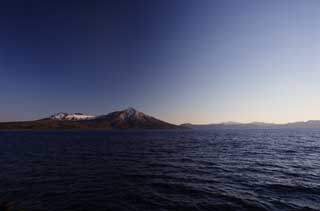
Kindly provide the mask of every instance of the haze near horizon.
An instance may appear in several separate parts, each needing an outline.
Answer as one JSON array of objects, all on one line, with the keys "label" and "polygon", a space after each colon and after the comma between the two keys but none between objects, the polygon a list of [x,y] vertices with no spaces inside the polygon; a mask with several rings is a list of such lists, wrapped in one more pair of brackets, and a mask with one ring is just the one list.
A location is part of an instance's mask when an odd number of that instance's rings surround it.
[{"label": "haze near horizon", "polygon": [[320,51],[320,27],[319,1],[273,0],[263,2],[251,0],[238,1],[234,0],[220,1],[165,0],[157,1],[138,0],[106,1],[66,1],[15,0],[0,3],[1,42],[0,57],[0,90],[1,98],[0,121],[28,120],[40,118],[62,111],[72,113],[79,112],[96,115],[131,107],[169,122],[202,124],[231,121],[242,122],[265,122],[282,123],[320,119],[320,100],[317,93],[320,88],[318,81],[320,77],[318,58]]}]

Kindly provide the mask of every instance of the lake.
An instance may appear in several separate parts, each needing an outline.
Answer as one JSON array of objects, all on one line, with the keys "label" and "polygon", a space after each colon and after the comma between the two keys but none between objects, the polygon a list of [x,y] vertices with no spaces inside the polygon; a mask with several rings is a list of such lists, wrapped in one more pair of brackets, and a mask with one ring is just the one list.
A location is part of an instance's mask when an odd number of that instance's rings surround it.
[{"label": "lake", "polygon": [[320,130],[257,130],[198,130],[144,131],[82,132],[76,131],[60,132],[0,131],[0,201],[14,202],[16,207],[27,210],[62,211],[107,210],[273,210],[320,210]]}]

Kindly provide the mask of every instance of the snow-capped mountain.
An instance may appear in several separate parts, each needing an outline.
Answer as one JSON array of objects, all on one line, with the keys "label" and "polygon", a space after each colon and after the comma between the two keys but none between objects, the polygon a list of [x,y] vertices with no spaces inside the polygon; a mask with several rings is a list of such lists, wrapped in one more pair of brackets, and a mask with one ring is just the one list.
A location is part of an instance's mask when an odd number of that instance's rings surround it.
[{"label": "snow-capped mountain", "polygon": [[49,119],[56,120],[68,120],[72,121],[85,120],[94,119],[95,117],[96,116],[81,114],[83,113],[78,113],[70,114],[61,112],[50,116]]},{"label": "snow-capped mountain", "polygon": [[96,116],[79,113],[70,114],[66,113],[58,113],[50,116],[50,117],[34,121],[18,122],[0,123],[0,129],[30,129],[34,130],[45,129],[43,130],[52,129],[71,129],[96,130],[129,129],[178,129],[183,127],[172,124],[166,122],[145,114],[132,108],[129,108],[124,110],[112,112],[108,114]]},{"label": "snow-capped mountain", "polygon": [[126,109],[125,110],[112,112],[106,115],[101,115],[96,117],[95,119],[118,118],[124,121],[132,120],[136,119],[137,120],[142,120],[147,117],[151,117],[147,115],[134,109],[130,107]]},{"label": "snow-capped mountain", "polygon": [[66,121],[66,120],[75,121],[85,120],[102,119],[119,116],[120,119],[125,120],[142,119],[148,116],[143,113],[138,111],[133,108],[129,107],[130,108],[120,111],[113,112],[105,115],[94,116],[92,115],[88,115],[81,113],[74,113],[72,114],[61,112],[55,114],[50,116],[49,119],[53,120],[57,120]]},{"label": "snow-capped mountain", "polygon": [[109,125],[109,127],[121,129],[130,128],[138,128],[155,129],[160,128],[162,129],[179,128],[179,126],[174,125],[155,118],[151,116],[145,114],[133,108],[129,108],[127,109],[113,112],[106,115],[97,116],[96,118],[91,121],[97,124]]}]

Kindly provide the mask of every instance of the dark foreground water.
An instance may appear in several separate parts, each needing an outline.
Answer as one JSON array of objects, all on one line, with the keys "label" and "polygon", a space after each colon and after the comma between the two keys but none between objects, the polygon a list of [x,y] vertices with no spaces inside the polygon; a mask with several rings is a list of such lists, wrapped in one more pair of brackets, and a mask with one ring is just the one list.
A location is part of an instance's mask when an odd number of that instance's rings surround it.
[{"label": "dark foreground water", "polygon": [[196,131],[183,131],[92,132],[0,132],[0,201],[14,201],[17,207],[27,210],[61,211],[100,210],[280,210],[320,210],[320,131],[304,130],[248,130]]}]

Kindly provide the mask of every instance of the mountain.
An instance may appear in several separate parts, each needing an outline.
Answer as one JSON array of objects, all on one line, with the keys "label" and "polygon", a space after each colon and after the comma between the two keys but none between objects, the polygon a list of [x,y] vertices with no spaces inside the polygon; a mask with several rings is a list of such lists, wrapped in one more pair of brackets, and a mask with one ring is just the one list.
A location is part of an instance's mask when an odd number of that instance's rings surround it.
[{"label": "mountain", "polygon": [[320,120],[308,120],[310,121],[303,122],[299,122],[287,123],[286,126],[292,128],[320,128]]},{"label": "mountain", "polygon": [[183,127],[195,129],[275,129],[280,128],[278,129],[285,128],[291,129],[306,128],[312,128],[316,129],[316,128],[320,129],[320,120],[308,120],[310,121],[302,122],[296,122],[281,124],[270,123],[258,122],[246,123],[228,122],[224,123],[208,124],[192,124],[188,123],[180,125]]},{"label": "mountain", "polygon": [[145,114],[132,108],[129,108],[121,111],[117,111],[104,115],[95,116],[91,115],[87,115],[80,113],[69,114],[67,113],[58,113],[45,118],[33,121],[16,122],[12,122],[0,123],[0,129],[35,129],[33,130],[42,129],[44,130],[49,129],[77,129],[90,130],[94,129],[101,130],[124,129],[178,129],[183,127],[172,124],[166,122]]},{"label": "mountain", "polygon": [[182,128],[182,127],[172,124],[163,121],[150,116],[138,111],[133,108],[129,108],[125,110],[113,112],[106,115],[97,116],[93,120],[89,121],[95,125],[97,125],[103,127],[108,127],[120,129],[134,128],[139,129],[141,128],[146,129],[167,129]]}]

